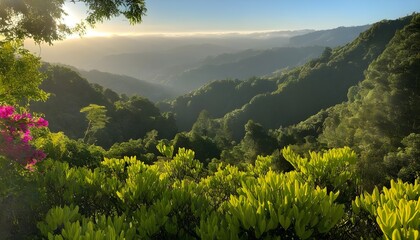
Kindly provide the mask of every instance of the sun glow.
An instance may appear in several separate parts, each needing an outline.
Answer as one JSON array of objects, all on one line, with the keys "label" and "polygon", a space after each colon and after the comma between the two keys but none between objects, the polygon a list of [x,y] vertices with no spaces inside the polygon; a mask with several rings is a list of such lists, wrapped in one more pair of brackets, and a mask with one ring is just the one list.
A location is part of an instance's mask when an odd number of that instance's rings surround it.
[{"label": "sun glow", "polygon": [[76,25],[76,24],[80,23],[81,20],[80,17],[79,18],[72,9],[65,5],[64,6],[63,8],[64,12],[68,15],[66,15],[62,18],[62,22],[68,26],[71,27],[75,27]]}]

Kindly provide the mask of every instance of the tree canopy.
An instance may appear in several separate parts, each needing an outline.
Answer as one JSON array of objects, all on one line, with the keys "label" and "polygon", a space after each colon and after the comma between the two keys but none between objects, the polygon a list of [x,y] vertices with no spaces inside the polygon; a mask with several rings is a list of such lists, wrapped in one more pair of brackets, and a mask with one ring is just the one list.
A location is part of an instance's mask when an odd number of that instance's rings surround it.
[{"label": "tree canopy", "polygon": [[30,38],[39,43],[44,42],[51,44],[56,40],[62,40],[68,35],[82,30],[86,23],[93,27],[98,22],[122,15],[129,20],[130,24],[140,23],[147,10],[145,4],[145,0],[70,0],[66,2],[74,3],[83,2],[87,7],[86,18],[79,24],[75,27],[70,27],[63,21],[63,17],[67,15],[64,9],[65,0],[2,0],[0,3],[0,36],[4,37],[6,41],[20,39]]},{"label": "tree canopy", "polygon": [[10,42],[6,43],[0,44],[0,103],[15,105],[20,104],[27,105],[31,101],[45,101],[49,95],[38,87],[42,82],[44,78],[44,74],[38,71],[41,65],[41,63],[39,59],[21,47],[21,43],[14,43]]},{"label": "tree canopy", "polygon": [[95,141],[94,135],[100,130],[104,128],[109,121],[109,117],[106,116],[107,108],[106,110],[105,106],[101,106],[96,104],[89,104],[89,106],[84,107],[79,111],[86,114],[86,118],[88,122],[88,126],[85,132],[84,141],[88,143],[93,143],[91,142]]}]

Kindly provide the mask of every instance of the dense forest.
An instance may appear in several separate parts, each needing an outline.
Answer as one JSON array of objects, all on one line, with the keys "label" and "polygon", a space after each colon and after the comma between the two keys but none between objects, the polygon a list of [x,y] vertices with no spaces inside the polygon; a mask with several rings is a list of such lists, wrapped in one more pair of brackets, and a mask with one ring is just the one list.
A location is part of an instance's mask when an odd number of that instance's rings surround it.
[{"label": "dense forest", "polygon": [[[175,92],[162,87],[162,95],[154,95],[161,85],[141,83],[147,96],[113,91],[115,82],[106,79],[115,78],[132,85],[136,79],[99,72],[89,72],[43,62],[22,47],[22,38],[28,37],[47,42],[60,39],[61,28],[51,29],[52,33],[37,32],[25,25],[17,30],[6,27],[0,20],[0,30],[10,33],[0,46],[0,212],[0,235],[6,239],[321,239],[420,239],[420,14],[414,14],[395,20],[386,20],[358,28],[365,30],[354,40],[342,46],[294,47],[242,52],[246,58],[233,54],[224,55],[225,63],[216,57],[207,59],[207,64],[196,68],[197,73],[208,72],[201,78],[192,70],[174,81],[197,82],[197,87],[210,80],[203,78],[222,71],[237,74],[241,66],[261,77],[242,79],[250,73],[234,76],[230,79],[212,81],[193,91],[169,100],[162,97],[174,96]],[[304,44],[312,36],[316,45],[329,37],[329,31],[293,39]],[[133,21],[140,21],[146,10],[136,5],[129,14],[119,12]],[[89,21],[109,17],[105,8],[98,8]],[[263,62],[267,68],[259,73],[250,66],[255,62]],[[19,10],[5,4],[3,16]],[[93,2],[83,0],[95,10]]]}]

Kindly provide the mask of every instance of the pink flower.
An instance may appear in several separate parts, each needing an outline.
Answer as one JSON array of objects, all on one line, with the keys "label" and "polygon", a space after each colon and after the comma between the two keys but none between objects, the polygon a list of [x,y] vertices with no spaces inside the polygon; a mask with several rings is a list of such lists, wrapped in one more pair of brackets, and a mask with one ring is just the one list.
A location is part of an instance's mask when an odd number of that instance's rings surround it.
[{"label": "pink flower", "polygon": [[14,108],[11,106],[0,106],[0,118],[9,118],[14,112]]},{"label": "pink flower", "polygon": [[32,115],[31,114],[26,112],[27,113],[23,113],[21,114],[22,118],[27,119],[31,119],[32,117]]},{"label": "pink flower", "polygon": [[32,139],[30,128],[35,127],[39,128],[48,126],[48,121],[42,118],[34,119],[30,113],[17,114],[12,106],[0,106],[0,154],[24,166],[29,170],[32,171],[35,164],[45,158],[46,155],[43,151],[35,149],[32,145],[28,144]]},{"label": "pink flower", "polygon": [[18,121],[22,119],[23,119],[23,115],[19,114],[16,114],[12,116],[12,119],[17,122]]},{"label": "pink flower", "polygon": [[49,123],[48,122],[48,121],[41,117],[39,118],[38,119],[36,123],[36,126],[39,127],[47,127]]},{"label": "pink flower", "polygon": [[31,139],[32,141],[32,135],[31,137],[30,132],[25,132],[24,135],[21,140],[23,141],[21,142],[28,143]]}]

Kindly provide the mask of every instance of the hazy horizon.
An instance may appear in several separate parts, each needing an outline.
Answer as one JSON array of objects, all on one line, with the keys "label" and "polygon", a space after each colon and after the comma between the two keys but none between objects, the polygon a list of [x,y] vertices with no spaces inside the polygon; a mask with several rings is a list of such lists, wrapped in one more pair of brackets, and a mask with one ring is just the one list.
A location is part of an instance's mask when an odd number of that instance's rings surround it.
[{"label": "hazy horizon", "polygon": [[[146,1],[147,11],[142,23],[137,25],[131,25],[121,17],[112,19],[99,24],[93,29],[88,29],[86,36],[138,35],[159,34],[171,35],[221,33],[287,31],[311,29],[316,30],[330,29],[342,26],[357,26],[369,24],[385,19],[393,19],[405,16],[420,10],[420,2],[412,1],[378,0],[335,1],[331,0],[320,2],[307,0],[293,1],[287,1],[267,0],[258,2],[238,0],[225,1],[217,0],[211,2],[191,0],[181,0],[175,1],[161,0],[159,1]],[[87,10],[83,4],[66,3],[65,9],[68,14],[65,21],[70,24],[74,24],[84,17]]]},{"label": "hazy horizon", "polygon": [[[198,71],[203,71],[209,74],[207,78],[224,79],[230,77],[237,77],[244,78],[251,77],[252,74],[243,76],[235,72],[229,73],[225,70],[205,70],[215,68],[210,65],[234,64],[232,66],[241,61],[255,61],[250,59],[254,56],[262,54],[266,51],[277,52],[276,48],[287,47],[324,46],[333,47],[347,43],[357,37],[360,32],[366,30],[370,25],[345,28],[336,28],[332,30],[320,31],[307,30],[295,31],[281,31],[265,32],[213,34],[179,36],[169,35],[124,36],[104,37],[97,37],[77,39],[68,39],[52,46],[45,45],[39,46],[27,43],[26,47],[47,62],[68,65],[85,71],[95,70],[128,76],[154,83],[168,84],[176,79],[187,78],[189,74]],[[320,52],[319,47],[317,51],[311,50],[302,56],[301,60],[295,60],[294,64],[302,64],[307,57],[316,57]],[[263,75],[279,69],[273,66],[259,73]],[[310,42],[294,42],[293,37],[300,37],[304,39],[309,38]],[[305,36],[309,33],[314,33],[315,36]],[[259,66],[261,59],[254,63]],[[227,74],[218,75],[219,71]],[[181,87],[185,90],[189,88]]]}]

